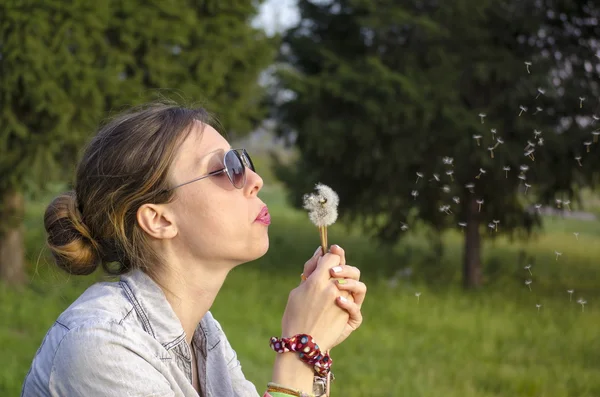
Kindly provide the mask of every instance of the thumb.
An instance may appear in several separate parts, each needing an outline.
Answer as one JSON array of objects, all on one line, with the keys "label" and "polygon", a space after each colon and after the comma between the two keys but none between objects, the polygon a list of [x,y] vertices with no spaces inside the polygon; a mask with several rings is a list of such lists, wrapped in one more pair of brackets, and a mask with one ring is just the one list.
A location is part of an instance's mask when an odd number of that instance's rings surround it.
[{"label": "thumb", "polygon": [[304,276],[308,278],[313,272],[316,268],[318,263],[319,258],[322,256],[322,250],[320,246],[319,246],[310,259],[306,262],[304,266],[303,271]]}]

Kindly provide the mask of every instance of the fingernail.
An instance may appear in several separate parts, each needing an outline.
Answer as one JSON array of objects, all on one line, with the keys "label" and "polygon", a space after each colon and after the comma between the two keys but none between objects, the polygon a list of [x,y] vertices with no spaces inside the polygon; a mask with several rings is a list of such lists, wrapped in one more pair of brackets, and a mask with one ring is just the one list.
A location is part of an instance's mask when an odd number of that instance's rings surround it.
[{"label": "fingernail", "polygon": [[339,299],[342,303],[346,303],[347,301],[347,299],[345,297],[341,296],[340,295]]},{"label": "fingernail", "polygon": [[347,284],[347,280],[345,279],[339,279],[337,280],[338,284]]},{"label": "fingernail", "polygon": [[335,244],[331,246],[334,247],[335,247],[339,249],[340,248],[341,248],[339,245]]},{"label": "fingernail", "polygon": [[339,266],[335,266],[337,267],[333,267],[332,270],[335,273],[340,273],[342,270],[343,269]]},{"label": "fingernail", "polygon": [[313,257],[318,255],[318,254],[321,250],[321,249],[320,245],[316,250],[313,255]]}]

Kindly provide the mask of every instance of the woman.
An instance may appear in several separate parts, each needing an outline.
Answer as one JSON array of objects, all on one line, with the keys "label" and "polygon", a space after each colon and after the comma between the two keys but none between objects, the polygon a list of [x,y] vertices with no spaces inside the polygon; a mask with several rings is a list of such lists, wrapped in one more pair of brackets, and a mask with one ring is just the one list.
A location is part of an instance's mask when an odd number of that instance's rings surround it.
[{"label": "woman", "polygon": [[[265,255],[269,245],[267,230],[270,220],[267,208],[257,196],[263,184],[246,150],[231,150],[230,145],[211,125],[212,121],[206,111],[163,104],[151,104],[125,113],[103,126],[88,146],[78,167],[74,191],[59,196],[48,207],[44,218],[48,244],[59,267],[74,275],[90,275],[99,265],[111,275],[120,275],[120,281],[99,283],[90,287],[58,318],[45,337],[23,385],[23,396],[258,396],[257,388],[245,379],[235,353],[218,323],[209,310],[229,271],[238,265]],[[343,341],[362,321],[360,309],[366,293],[366,286],[359,281],[359,270],[345,264],[344,250],[334,245],[324,256],[319,248],[305,265],[301,284],[290,293],[282,321],[281,339],[272,340],[272,348],[277,351],[272,377],[264,396],[308,395],[328,373],[328,351]],[[305,354],[293,352],[300,347],[307,349]]]}]

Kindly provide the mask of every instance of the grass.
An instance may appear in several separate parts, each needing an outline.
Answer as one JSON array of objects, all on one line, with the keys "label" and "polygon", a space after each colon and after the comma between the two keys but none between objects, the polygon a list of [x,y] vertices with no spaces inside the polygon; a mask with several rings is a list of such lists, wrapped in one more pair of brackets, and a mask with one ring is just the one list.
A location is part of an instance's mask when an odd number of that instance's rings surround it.
[{"label": "grass", "polygon": [[[555,218],[545,219],[544,232],[530,242],[499,239],[484,245],[483,260],[487,277],[486,289],[466,293],[459,288],[462,241],[458,232],[444,234],[445,251],[441,258],[432,257],[429,245],[419,233],[410,235],[393,249],[380,248],[356,231],[349,232],[337,225],[330,229],[330,242],[339,244],[346,249],[348,261],[361,269],[370,290],[363,308],[364,325],[342,345],[333,350],[335,381],[332,391],[334,396],[422,396],[469,397],[505,396],[568,397],[600,396],[600,339],[596,336],[600,325],[598,263],[600,256],[600,223]],[[223,326],[242,363],[246,375],[262,391],[269,380],[274,354],[268,347],[268,337],[277,334],[289,290],[297,285],[303,264],[319,244],[318,235],[302,213],[286,207],[280,188],[263,189],[263,199],[269,204],[274,222],[270,229],[271,249],[263,258],[235,269],[228,278],[212,310]],[[21,289],[0,284],[0,354],[5,359],[0,374],[0,396],[18,395],[24,376],[45,333],[56,318],[85,288],[101,276],[69,277],[53,269],[44,250],[41,222],[45,201],[29,204],[26,224],[31,283]],[[397,269],[412,268],[412,277],[394,277]],[[589,302],[584,311],[574,300],[583,295]],[[528,277],[533,280],[531,293],[523,283]],[[531,277],[522,267],[527,263],[533,264]],[[576,289],[573,302],[569,302],[568,288]],[[554,250],[564,252],[559,260],[555,260]],[[421,291],[419,304],[414,294]],[[536,302],[543,305],[538,313]],[[581,232],[577,240],[572,233]]]}]

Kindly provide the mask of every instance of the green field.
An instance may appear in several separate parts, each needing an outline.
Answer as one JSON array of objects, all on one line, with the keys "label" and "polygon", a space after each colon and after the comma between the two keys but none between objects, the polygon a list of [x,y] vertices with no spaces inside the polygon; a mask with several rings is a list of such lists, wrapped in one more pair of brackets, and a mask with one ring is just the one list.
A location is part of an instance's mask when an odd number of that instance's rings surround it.
[{"label": "green field", "polygon": [[[330,242],[346,248],[348,262],[360,268],[370,290],[363,308],[364,324],[350,339],[332,352],[337,380],[332,387],[332,396],[420,396],[435,397],[506,396],[567,397],[600,396],[600,311],[597,303],[600,299],[600,223],[555,219],[545,219],[543,231],[529,243],[499,239],[485,245],[486,288],[475,293],[460,290],[462,243],[460,232],[451,232],[444,236],[446,249],[442,258],[433,257],[422,233],[411,234],[393,250],[381,248],[357,231],[349,232],[339,224],[330,228]],[[305,214],[286,207],[280,188],[264,188],[263,198],[270,205],[273,221],[270,231],[271,249],[264,258],[240,267],[231,273],[212,310],[222,324],[239,356],[246,374],[262,391],[269,380],[274,353],[268,347],[269,336],[278,334],[281,316],[289,290],[297,284],[303,263],[318,246],[318,234],[311,226]],[[46,203],[42,201],[29,204],[26,221],[31,284],[19,289],[0,284],[0,354],[4,358],[0,376],[0,396],[17,396],[32,358],[46,331],[56,318],[98,275],[85,278],[69,277],[52,268],[43,245],[42,214]],[[412,268],[411,277],[393,277],[399,269]],[[583,296],[588,302],[584,309],[574,301]],[[571,303],[566,291],[569,287],[576,290]],[[528,277],[533,280],[531,292],[523,283]],[[531,277],[523,267],[527,263],[533,264]],[[564,253],[555,260],[554,250]],[[418,303],[414,292],[422,292]],[[581,232],[577,240],[572,232]]]}]

